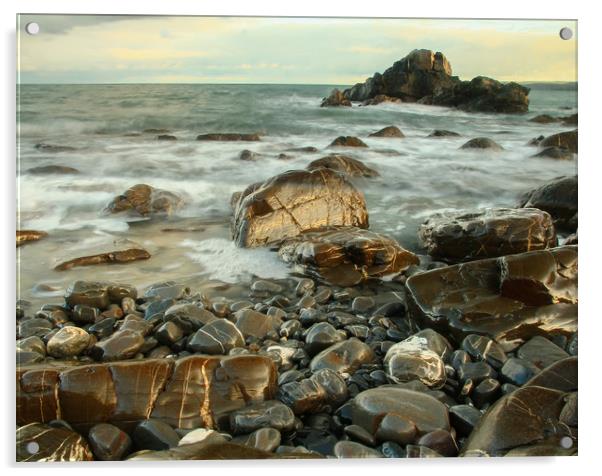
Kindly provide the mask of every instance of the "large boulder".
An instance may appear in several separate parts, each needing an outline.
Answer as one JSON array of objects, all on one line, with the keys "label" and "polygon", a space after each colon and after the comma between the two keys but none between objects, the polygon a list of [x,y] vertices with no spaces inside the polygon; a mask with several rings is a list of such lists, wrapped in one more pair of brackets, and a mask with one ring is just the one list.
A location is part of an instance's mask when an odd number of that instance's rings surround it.
[{"label": "large boulder", "polygon": [[[84,437],[75,432],[64,427],[53,427],[40,423],[34,422],[18,428],[16,432],[16,461],[21,462],[61,462],[92,461],[94,458],[91,450]],[[38,451],[29,451],[32,446]]]},{"label": "large boulder", "polygon": [[171,192],[155,188],[146,184],[139,184],[129,188],[125,193],[116,197],[105,207],[105,212],[113,214],[123,212],[133,212],[144,217],[156,214],[165,214],[169,215],[183,204],[183,200],[177,195]]},{"label": "large boulder", "polygon": [[382,74],[377,73],[365,81],[343,91],[343,95],[352,101],[364,101],[364,104],[370,104],[373,99],[380,97],[397,98],[404,102],[417,102],[458,108],[469,111],[512,113],[527,112],[529,103],[528,97],[529,89],[516,83],[501,83],[493,79],[479,76],[469,81],[462,81],[457,77],[452,75],[452,69],[450,63],[442,53],[424,49],[414,50],[405,57],[395,63]]},{"label": "large boulder", "polygon": [[570,434],[568,428],[560,423],[559,419],[564,403],[565,393],[554,389],[534,386],[525,386],[501,398],[489,409],[476,426],[463,449],[462,456],[502,456],[514,448],[539,444],[551,439],[555,440],[558,453],[562,452],[559,438]]},{"label": "large boulder", "polygon": [[307,170],[315,170],[321,168],[327,168],[341,173],[350,177],[375,177],[379,175],[377,171],[367,166],[362,162],[349,156],[340,154],[332,154],[313,161],[307,166]]},{"label": "large boulder", "polygon": [[344,96],[342,92],[336,88],[332,90],[332,91],[329,97],[323,99],[322,104],[321,102],[321,107],[344,106],[350,107],[352,105],[350,100]]},{"label": "large boulder", "polygon": [[322,279],[332,284],[343,286],[353,286],[369,278],[392,274],[400,273],[412,265],[420,264],[417,256],[401,247],[397,242],[390,237],[366,230],[354,227],[335,227],[316,231],[306,232],[295,238],[285,241],[279,249],[279,254],[283,260],[299,267],[309,275]]},{"label": "large boulder", "polygon": [[233,239],[239,247],[257,247],[296,236],[305,231],[326,226],[353,226],[361,228],[368,228],[368,215],[364,196],[345,177],[333,170],[321,168],[312,171],[298,170],[290,171],[276,176],[262,183],[250,186],[236,199],[233,224]]},{"label": "large boulder", "polygon": [[553,218],[556,228],[573,232],[577,230],[578,222],[578,180],[576,175],[567,177],[559,177],[545,183],[541,186],[537,188],[525,193],[520,200],[519,207],[536,208],[548,212]]},{"label": "large boulder", "polygon": [[438,214],[428,219],[419,229],[419,238],[429,255],[446,261],[455,262],[494,257],[548,248],[556,246],[557,240],[552,218],[547,212],[534,208],[510,209],[500,208],[470,213],[448,213]]},{"label": "large boulder", "polygon": [[250,403],[272,399],[276,392],[276,369],[271,359],[257,355],[221,356],[195,356],[184,357],[176,361],[169,359],[155,359],[74,366],[66,363],[62,365],[21,367],[17,370],[17,395],[16,408],[17,424],[22,425],[34,422],[47,422],[60,418],[69,422],[74,428],[87,430],[98,423],[112,422],[125,429],[130,428],[141,420],[152,418],[178,428],[217,427],[218,421],[227,420],[229,413]]},{"label": "large boulder", "polygon": [[569,150],[574,153],[578,153],[578,131],[576,128],[575,130],[558,133],[547,137],[542,140],[539,145],[543,147],[549,147],[553,146],[565,148]]},{"label": "large boulder", "polygon": [[566,246],[546,250],[529,252],[492,259],[481,260],[433,270],[411,276],[406,283],[409,312],[412,320],[420,327],[432,328],[459,343],[471,333],[487,336],[498,342],[507,353],[536,335],[569,337],[577,331],[577,246]]}]

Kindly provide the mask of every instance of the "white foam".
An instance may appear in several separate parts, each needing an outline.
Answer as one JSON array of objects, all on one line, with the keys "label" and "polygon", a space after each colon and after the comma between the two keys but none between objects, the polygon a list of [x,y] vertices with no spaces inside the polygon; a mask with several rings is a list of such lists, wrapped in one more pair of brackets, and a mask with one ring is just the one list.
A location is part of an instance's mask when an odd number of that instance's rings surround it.
[{"label": "white foam", "polygon": [[238,248],[232,241],[221,238],[212,238],[202,241],[184,240],[181,246],[189,248],[193,251],[188,252],[187,256],[194,261],[199,263],[205,268],[211,279],[232,283],[238,282],[240,278],[253,275],[263,278],[281,279],[288,275],[289,269],[278,257],[276,253],[264,248],[249,249],[245,248]]}]

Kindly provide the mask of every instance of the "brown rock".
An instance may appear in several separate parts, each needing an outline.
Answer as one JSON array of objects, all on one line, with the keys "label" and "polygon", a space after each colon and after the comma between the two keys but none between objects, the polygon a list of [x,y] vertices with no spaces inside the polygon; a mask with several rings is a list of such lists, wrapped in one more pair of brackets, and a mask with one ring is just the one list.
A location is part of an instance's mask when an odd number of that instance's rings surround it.
[{"label": "brown rock", "polygon": [[106,206],[105,211],[109,213],[118,213],[126,211],[133,211],[142,216],[147,216],[155,214],[170,214],[182,205],[182,199],[175,194],[167,191],[155,188],[145,184],[139,184],[130,188],[122,195],[117,196]]},{"label": "brown rock", "polygon": [[177,140],[177,137],[173,135],[165,134],[161,134],[157,136],[157,140],[162,141],[173,141]]},{"label": "brown rock", "polygon": [[383,103],[394,103],[399,104],[403,102],[400,98],[388,96],[384,94],[379,94],[374,97],[366,100],[362,102],[363,107],[364,106],[377,105]]},{"label": "brown rock", "polygon": [[[572,290],[576,289],[577,247],[565,246],[547,250],[530,252],[494,259],[481,260],[433,270],[411,276],[406,283],[408,306],[411,317],[419,326],[433,328],[459,343],[469,334],[486,335],[499,343],[507,353],[535,335],[551,336],[556,335],[571,336],[577,329],[577,305],[571,303],[574,295]],[[546,301],[552,304],[534,305]],[[522,290],[518,283],[525,285]]]},{"label": "brown rock", "polygon": [[427,137],[457,137],[461,135],[457,133],[452,131],[444,130],[435,130]]},{"label": "brown rock", "polygon": [[552,135],[545,138],[541,141],[539,145],[544,147],[548,147],[553,146],[566,148],[567,149],[574,153],[578,153],[578,130],[576,129],[572,131],[563,132]]},{"label": "brown rock", "polygon": [[456,213],[438,214],[428,219],[419,229],[419,236],[422,246],[426,248],[429,255],[450,262],[465,261],[537,250],[556,246],[557,239],[551,216],[547,212],[532,208],[515,209],[500,208],[470,213]]},{"label": "brown rock", "polygon": [[348,156],[340,154],[331,154],[327,156],[313,161],[307,166],[307,170],[315,170],[321,168],[325,168],[336,171],[351,177],[375,177],[379,175],[377,171],[366,166],[365,164],[358,160]]},{"label": "brown rock", "polygon": [[45,232],[33,230],[16,230],[16,246],[18,247],[32,241],[37,241],[49,235]]},{"label": "brown rock", "polygon": [[58,271],[68,270],[75,267],[86,266],[101,264],[122,264],[139,260],[149,259],[151,256],[145,249],[131,248],[133,249],[117,250],[111,252],[77,258],[64,262],[56,266],[54,269]]},{"label": "brown rock", "polygon": [[234,242],[241,247],[257,247],[299,235],[304,231],[325,226],[356,226],[362,228],[368,228],[368,216],[364,196],[349,182],[337,172],[327,169],[318,169],[313,171],[294,170],[274,177],[261,184],[255,184],[247,188],[238,199],[235,205],[233,228]]},{"label": "brown rock", "polygon": [[[17,429],[16,436],[16,461],[21,462],[60,462],[93,461],[93,455],[85,439],[77,433],[66,428],[61,428],[52,427],[39,423],[31,423]],[[38,451],[29,451],[34,449]]]},{"label": "brown rock", "polygon": [[488,138],[482,137],[478,137],[480,138],[475,138],[470,140],[461,146],[460,149],[486,149],[495,151],[499,151],[504,150],[503,147],[498,144],[494,141]]},{"label": "brown rock", "polygon": [[368,147],[362,140],[356,137],[352,136],[338,136],[328,147]]},{"label": "brown rock", "polygon": [[397,138],[401,138],[405,137],[401,130],[395,126],[389,126],[371,134],[370,133],[370,137],[385,137],[390,138],[392,137]]},{"label": "brown rock", "polygon": [[343,94],[340,90],[335,88],[332,91],[329,97],[323,99],[321,106],[322,107],[344,106],[351,107],[351,102]]},{"label": "brown rock", "polygon": [[70,368],[66,365],[42,368],[39,364],[32,368],[22,367],[17,372],[17,401],[16,405],[17,423],[23,425],[34,422],[47,422],[61,417],[76,427],[87,430],[96,423],[111,422],[125,428],[130,428],[139,421],[150,418],[158,419],[174,427],[185,428],[196,428],[200,426],[214,428],[220,418],[227,418],[228,413],[252,402],[272,399],[276,392],[276,369],[270,358],[254,355],[235,356],[191,356],[176,361],[163,359],[86,365]]},{"label": "brown rock", "polygon": [[529,122],[533,122],[543,124],[547,124],[557,122],[559,122],[559,118],[554,117],[547,114],[541,114],[543,115],[538,115],[530,119],[529,118]]},{"label": "brown rock", "polygon": [[76,168],[60,165],[48,165],[46,166],[40,166],[31,168],[25,171],[25,173],[36,175],[48,175],[77,174],[81,173]]},{"label": "brown rock", "polygon": [[197,136],[197,140],[202,141],[260,141],[260,137],[259,134],[251,134],[229,133],[212,133],[208,134],[202,134]]},{"label": "brown rock", "polygon": [[125,360],[134,357],[142,347],[144,343],[144,336],[139,332],[128,329],[123,329],[116,332],[106,339],[96,343],[90,352],[93,357],[97,360],[105,361]]},{"label": "brown rock", "polygon": [[375,356],[372,350],[368,345],[353,337],[349,339],[333,345],[321,352],[312,359],[310,366],[311,371],[315,372],[322,369],[329,369],[339,373],[352,373],[363,364],[374,362]]},{"label": "brown rock", "polygon": [[353,227],[338,227],[336,228],[327,228],[312,232],[307,232],[296,238],[284,242],[279,250],[279,254],[284,261],[301,267],[308,273],[334,284],[342,286],[350,286],[355,285],[371,277],[378,277],[402,272],[412,265],[419,263],[419,259],[412,253],[400,247],[398,243],[389,237],[366,230]]},{"label": "brown rock", "polygon": [[548,182],[539,187],[524,194],[519,203],[519,207],[532,208],[536,208],[548,212],[554,220],[555,226],[559,229],[564,229],[568,231],[576,231],[578,222],[577,216],[578,210],[578,183],[577,176],[570,176],[568,177],[559,177]]}]

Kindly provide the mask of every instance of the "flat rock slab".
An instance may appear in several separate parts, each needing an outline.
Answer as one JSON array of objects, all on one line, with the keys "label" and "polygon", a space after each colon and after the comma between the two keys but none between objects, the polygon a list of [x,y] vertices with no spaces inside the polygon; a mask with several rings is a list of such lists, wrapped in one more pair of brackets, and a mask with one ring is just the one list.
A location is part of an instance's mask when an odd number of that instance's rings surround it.
[{"label": "flat rock slab", "polygon": [[333,170],[321,168],[313,171],[298,170],[290,171],[276,176],[260,184],[253,184],[238,196],[234,205],[233,238],[236,244],[241,247],[253,247],[262,246],[299,235],[304,231],[329,226],[355,226],[361,228],[368,228],[368,215],[364,196],[345,177]]},{"label": "flat rock slab", "polygon": [[577,331],[577,246],[565,246],[547,250],[530,252],[494,259],[481,260],[442,268],[414,275],[407,280],[406,286],[410,316],[420,327],[431,327],[459,344],[468,334],[478,334],[487,336],[498,342],[506,352],[511,351],[535,335],[551,336],[556,335],[570,336]]},{"label": "flat rock slab", "polygon": [[547,212],[532,208],[513,209],[498,208],[475,212],[438,214],[428,219],[420,228],[419,237],[421,243],[427,250],[428,254],[436,258],[451,262],[456,262],[495,257],[554,247],[558,243],[552,218]]},{"label": "flat rock slab", "polygon": [[62,365],[24,367],[17,369],[17,397],[16,406],[17,424],[22,425],[34,422],[48,422],[55,419],[64,419],[75,427],[88,429],[95,424],[103,422],[113,423],[120,427],[130,426],[144,419],[153,418],[178,428],[216,427],[220,418],[226,418],[230,412],[243,407],[249,403],[271,399],[276,394],[276,369],[270,358],[254,355],[236,356],[191,356],[176,361],[161,359],[75,366]]},{"label": "flat rock slab", "polygon": [[280,257],[286,262],[300,267],[310,275],[324,280],[332,284],[343,286],[353,286],[369,278],[399,273],[411,266],[419,263],[418,257],[412,253],[404,249],[393,239],[377,233],[354,227],[341,227],[339,228],[328,228],[312,232],[307,232],[294,239],[285,241],[279,250]]}]

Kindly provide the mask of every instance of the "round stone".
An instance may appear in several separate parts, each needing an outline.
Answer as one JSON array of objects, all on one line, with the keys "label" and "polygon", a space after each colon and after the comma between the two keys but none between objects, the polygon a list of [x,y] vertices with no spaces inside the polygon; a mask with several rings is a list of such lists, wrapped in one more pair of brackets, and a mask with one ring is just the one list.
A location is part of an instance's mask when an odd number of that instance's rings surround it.
[{"label": "round stone", "polygon": [[88,346],[90,342],[90,335],[83,329],[72,326],[61,328],[47,343],[47,350],[50,355],[56,358],[67,358],[76,356],[82,353]]}]

